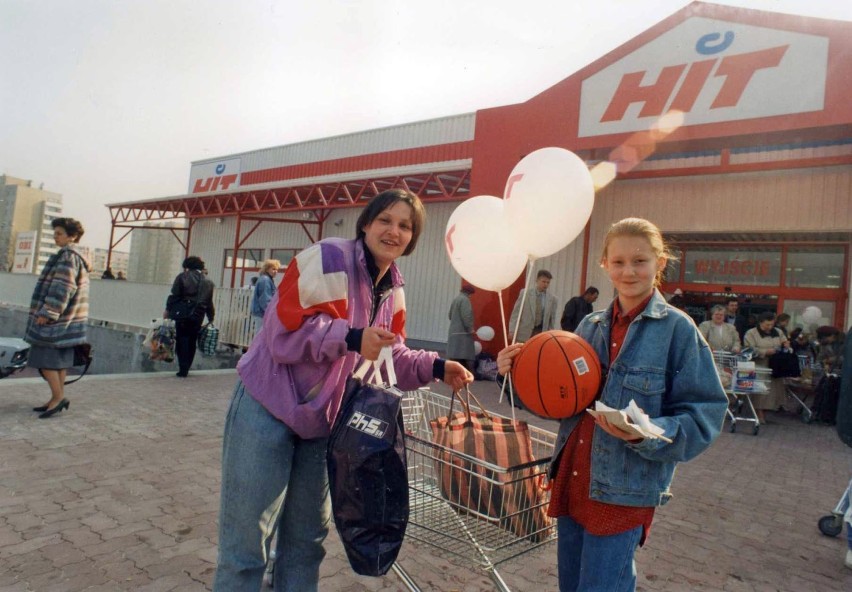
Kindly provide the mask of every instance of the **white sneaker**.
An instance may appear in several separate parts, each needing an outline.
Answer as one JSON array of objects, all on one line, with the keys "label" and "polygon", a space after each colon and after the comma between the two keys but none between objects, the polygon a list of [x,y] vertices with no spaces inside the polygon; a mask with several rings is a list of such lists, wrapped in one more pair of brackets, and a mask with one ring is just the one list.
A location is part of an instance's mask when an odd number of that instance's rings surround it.
[{"label": "white sneaker", "polygon": [[848,568],[852,569],[852,549],[849,549],[847,552],[844,564]]}]

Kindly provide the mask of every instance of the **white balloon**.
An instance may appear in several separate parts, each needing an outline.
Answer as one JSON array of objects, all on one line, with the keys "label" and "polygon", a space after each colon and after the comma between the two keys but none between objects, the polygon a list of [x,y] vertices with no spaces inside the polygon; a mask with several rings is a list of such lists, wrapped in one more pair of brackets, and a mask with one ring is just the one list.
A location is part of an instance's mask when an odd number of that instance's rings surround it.
[{"label": "white balloon", "polygon": [[822,313],[821,309],[816,306],[809,306],[805,308],[802,314],[802,319],[806,322],[811,323],[815,323],[819,321],[822,317]]},{"label": "white balloon", "polygon": [[481,326],[476,332],[477,337],[482,341],[489,341],[493,339],[495,335],[495,332],[493,328],[489,326]]},{"label": "white balloon", "polygon": [[482,351],[482,345],[479,341],[475,341],[474,344],[475,355],[479,355]]},{"label": "white balloon", "polygon": [[471,284],[484,290],[499,291],[511,285],[522,273],[527,261],[527,255],[516,244],[507,226],[507,219],[504,213],[504,200],[493,196],[477,196],[464,201],[457,207],[449,218],[445,232],[445,248],[454,269]]},{"label": "white balloon", "polygon": [[582,232],[591,214],[594,203],[594,186],[592,177],[585,163],[573,153],[562,148],[550,147],[537,150],[524,157],[514,168],[504,189],[505,211],[514,236],[519,246],[532,258],[540,258],[555,253],[569,244]]}]

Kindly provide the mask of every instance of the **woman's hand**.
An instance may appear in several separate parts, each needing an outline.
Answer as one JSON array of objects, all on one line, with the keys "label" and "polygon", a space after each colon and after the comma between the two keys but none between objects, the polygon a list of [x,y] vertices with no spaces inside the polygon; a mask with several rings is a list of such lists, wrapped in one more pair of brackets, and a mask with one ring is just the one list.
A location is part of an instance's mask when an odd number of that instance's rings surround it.
[{"label": "woman's hand", "polygon": [[638,443],[642,441],[642,438],[638,438],[633,434],[626,432],[615,426],[610,424],[603,415],[598,415],[595,419],[597,425],[606,432],[612,436],[630,443]]},{"label": "woman's hand", "polygon": [[49,321],[50,320],[46,317],[42,316],[38,316],[37,318],[36,316],[36,324],[42,326],[42,325],[46,325]]},{"label": "woman's hand", "polygon": [[453,361],[446,361],[444,371],[443,382],[449,385],[455,392],[463,389],[465,385],[471,383],[474,379],[473,374],[460,363]]},{"label": "woman's hand", "polygon": [[497,370],[500,375],[504,376],[511,370],[514,358],[518,353],[523,344],[521,343],[515,343],[517,344],[510,345],[499,352],[497,358]]},{"label": "woman's hand", "polygon": [[393,345],[396,339],[396,334],[381,328],[372,326],[363,329],[360,353],[365,359],[373,361],[377,360],[380,352],[383,347]]},{"label": "woman's hand", "polygon": [[765,351],[764,356],[767,357],[774,355],[777,351],[775,348],[769,348]]}]

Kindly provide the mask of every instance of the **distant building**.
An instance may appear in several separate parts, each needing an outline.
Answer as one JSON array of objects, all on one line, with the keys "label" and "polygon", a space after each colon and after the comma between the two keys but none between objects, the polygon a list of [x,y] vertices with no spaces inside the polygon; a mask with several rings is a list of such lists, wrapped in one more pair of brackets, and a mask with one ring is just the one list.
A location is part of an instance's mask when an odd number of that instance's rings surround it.
[{"label": "distant building", "polygon": [[62,216],[62,198],[61,194],[43,190],[43,186],[33,187],[32,181],[17,178],[6,175],[0,175],[0,261],[3,271],[14,271],[18,273],[39,273],[49,257],[57,251],[53,238],[52,220]]},{"label": "distant building", "polygon": [[[107,268],[107,258],[110,250],[103,248],[90,249],[89,255],[92,266],[91,277],[100,278]],[[113,250],[110,265],[111,269],[115,277],[120,272],[126,275],[128,274],[129,256],[129,252],[117,251]]]},{"label": "distant building", "polygon": [[[164,230],[156,231],[150,230],[140,231],[132,233],[129,257],[126,268],[127,277],[131,281],[150,283],[171,284],[174,278],[181,270],[181,266],[185,255],[184,248],[171,232]],[[145,223],[145,226],[151,228],[184,228],[184,220]],[[116,252],[113,250],[113,260],[112,269],[115,274],[122,268],[116,266]]]}]

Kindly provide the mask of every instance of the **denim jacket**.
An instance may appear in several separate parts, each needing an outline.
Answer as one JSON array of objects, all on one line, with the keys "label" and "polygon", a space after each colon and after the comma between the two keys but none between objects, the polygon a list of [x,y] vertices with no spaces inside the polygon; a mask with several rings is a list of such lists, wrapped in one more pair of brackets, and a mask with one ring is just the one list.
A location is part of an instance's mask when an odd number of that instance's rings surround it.
[{"label": "denim jacket", "polygon": [[[690,460],[705,450],[720,433],[727,404],[727,399],[717,373],[710,349],[690,317],[668,304],[657,290],[644,310],[631,324],[616,361],[608,359],[613,303],[607,310],[587,315],[575,332],[592,345],[600,360],[605,379],[599,399],[611,408],[624,409],[632,399],[673,442],[669,444],[659,439],[647,439],[633,445],[611,436],[599,428],[595,428],[592,444],[590,497],[596,501],[629,506],[656,506],[665,504],[671,497],[669,489],[677,462]],[[561,451],[581,415],[561,420],[550,473],[555,476]]]}]

